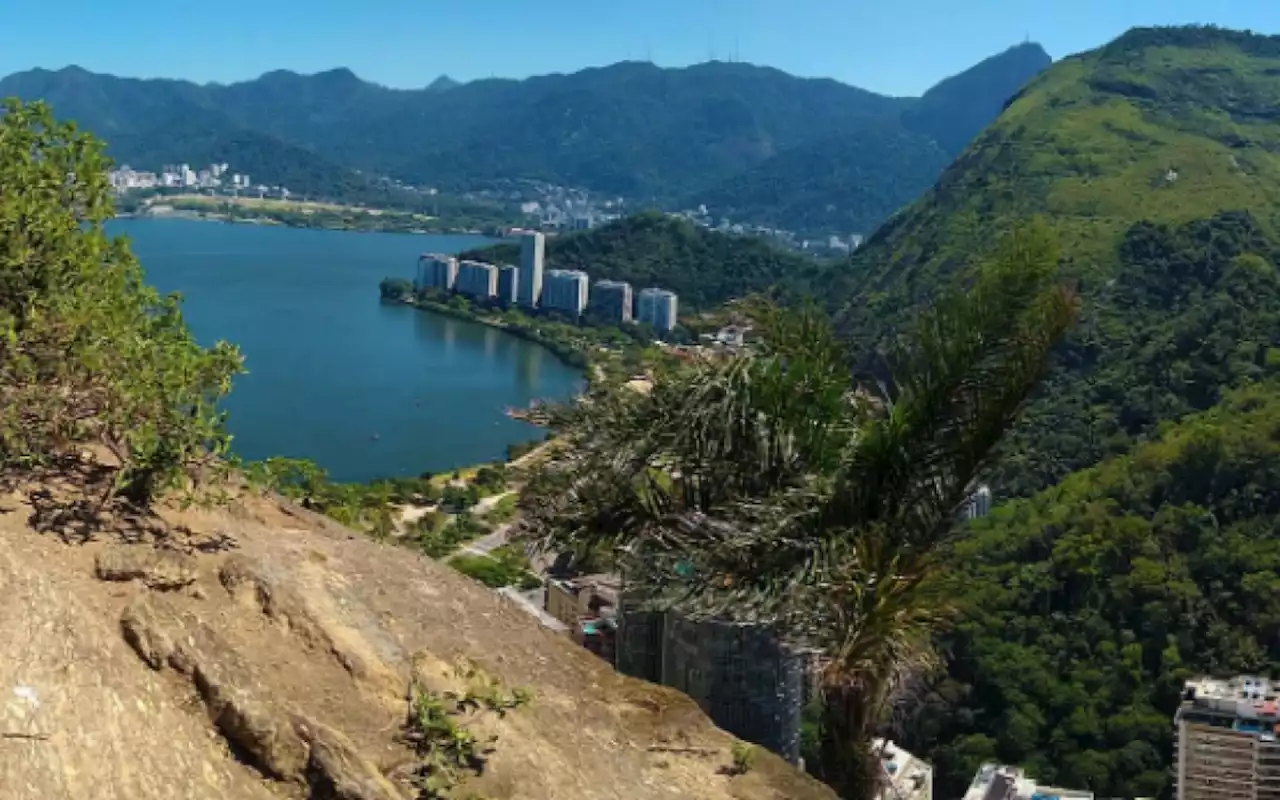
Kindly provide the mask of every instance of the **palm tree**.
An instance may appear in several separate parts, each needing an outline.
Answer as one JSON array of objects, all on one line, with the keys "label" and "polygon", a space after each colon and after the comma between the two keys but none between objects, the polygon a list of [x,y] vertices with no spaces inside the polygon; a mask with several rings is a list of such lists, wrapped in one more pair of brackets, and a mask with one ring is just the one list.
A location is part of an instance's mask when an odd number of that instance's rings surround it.
[{"label": "palm tree", "polygon": [[550,550],[613,551],[630,582],[663,596],[693,614],[728,615],[774,625],[781,634],[820,652],[825,707],[820,775],[845,798],[871,797],[878,780],[869,741],[888,722],[903,691],[936,664],[932,637],[953,613],[939,589],[939,549],[958,529],[959,511],[992,461],[994,450],[1048,367],[1050,349],[1070,330],[1078,307],[1073,292],[1054,283],[1058,259],[1051,235],[1036,225],[1007,234],[993,259],[974,270],[967,285],[948,291],[918,319],[912,335],[893,343],[880,358],[886,379],[870,384],[853,380],[846,351],[823,316],[811,307],[788,312],[760,302],[747,304],[762,343],[743,356],[699,364],[662,377],[648,395],[601,386],[579,403],[550,412],[564,445],[535,475],[524,497],[526,531]]}]

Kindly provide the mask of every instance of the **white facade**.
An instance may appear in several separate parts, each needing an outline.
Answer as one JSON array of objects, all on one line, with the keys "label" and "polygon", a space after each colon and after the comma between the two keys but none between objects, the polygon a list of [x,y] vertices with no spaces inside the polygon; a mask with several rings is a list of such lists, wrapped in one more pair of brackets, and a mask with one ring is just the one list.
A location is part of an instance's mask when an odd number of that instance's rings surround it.
[{"label": "white facade", "polygon": [[985,484],[977,487],[967,502],[965,509],[965,516],[969,519],[974,519],[984,517],[991,513],[992,505],[992,493],[989,487]]},{"label": "white facade", "polygon": [[540,304],[543,287],[543,279],[545,252],[545,237],[541,232],[525,231],[520,236],[521,247],[520,254],[520,267],[517,291],[519,303],[527,307],[534,308]]},{"label": "white facade", "polygon": [[649,288],[641,291],[637,297],[636,320],[641,323],[648,323],[661,333],[669,332],[675,327],[677,320],[678,298],[673,292],[656,288]]},{"label": "white facade", "polygon": [[452,257],[438,254],[423,254],[419,259],[414,284],[415,290],[420,291],[431,288],[448,291],[453,289],[457,278],[458,270],[458,264],[456,259]]},{"label": "white facade", "polygon": [[585,272],[573,270],[548,270],[545,276],[541,299],[541,308],[560,311],[575,316],[581,315],[586,309],[589,295],[589,278]]},{"label": "white facade", "polygon": [[499,268],[498,277],[497,296],[500,301],[508,305],[515,305],[518,300],[519,276],[519,268],[513,265],[504,265]]},{"label": "white facade", "polygon": [[498,268],[491,264],[475,261],[464,260],[458,264],[456,281],[454,287],[457,292],[481,299],[487,299],[495,296],[497,292]]}]

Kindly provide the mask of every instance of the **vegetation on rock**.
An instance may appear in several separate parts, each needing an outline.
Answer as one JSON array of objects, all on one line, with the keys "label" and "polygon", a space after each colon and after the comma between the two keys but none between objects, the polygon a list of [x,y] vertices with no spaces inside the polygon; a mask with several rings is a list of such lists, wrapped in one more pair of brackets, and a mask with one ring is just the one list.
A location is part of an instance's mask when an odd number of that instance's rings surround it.
[{"label": "vegetation on rock", "polygon": [[228,441],[216,404],[242,366],[237,349],[222,342],[207,350],[198,345],[185,326],[176,297],[163,298],[144,283],[142,270],[124,240],[108,238],[102,225],[112,214],[101,144],[67,124],[56,122],[46,105],[8,102],[0,121],[0,255],[0,457],[7,466],[50,464],[85,444],[103,445],[117,462],[115,477],[102,502],[114,494],[143,507],[166,489],[189,488],[218,469]]}]

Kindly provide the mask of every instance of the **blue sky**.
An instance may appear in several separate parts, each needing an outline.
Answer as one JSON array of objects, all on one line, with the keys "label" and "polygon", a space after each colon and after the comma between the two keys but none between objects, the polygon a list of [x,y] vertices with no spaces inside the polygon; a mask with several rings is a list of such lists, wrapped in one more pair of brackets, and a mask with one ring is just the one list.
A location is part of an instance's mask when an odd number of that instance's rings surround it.
[{"label": "blue sky", "polygon": [[346,65],[366,79],[398,87],[421,86],[443,72],[462,80],[571,71],[630,58],[674,66],[733,56],[808,76],[827,76],[885,94],[917,94],[939,80],[1028,37],[1041,43],[1055,58],[1092,48],[1137,25],[1208,23],[1280,34],[1280,0],[898,0],[872,3],[865,0],[415,0],[223,0],[219,2],[171,0],[0,0],[0,75],[35,67],[57,68],[74,63],[91,70],[140,77],[174,77],[225,82],[247,79],[277,67],[310,72]]}]

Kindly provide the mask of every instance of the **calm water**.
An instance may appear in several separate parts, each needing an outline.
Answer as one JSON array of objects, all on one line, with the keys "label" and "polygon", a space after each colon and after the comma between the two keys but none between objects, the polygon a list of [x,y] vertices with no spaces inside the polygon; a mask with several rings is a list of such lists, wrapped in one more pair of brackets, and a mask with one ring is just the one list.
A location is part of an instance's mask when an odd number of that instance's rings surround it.
[{"label": "calm water", "polygon": [[222,338],[241,346],[249,373],[239,379],[227,403],[236,453],[250,460],[282,454],[315,460],[336,480],[349,481],[444,470],[503,457],[507,444],[541,437],[539,429],[504,417],[505,409],[539,399],[567,397],[579,387],[581,375],[540,347],[481,325],[378,302],[378,283],[384,276],[412,277],[417,254],[429,251],[456,252],[484,241],[475,237],[333,232],[180,220],[114,220],[110,231],[129,236],[151,282],[163,292],[182,291],[186,318],[197,337],[206,344]]}]

